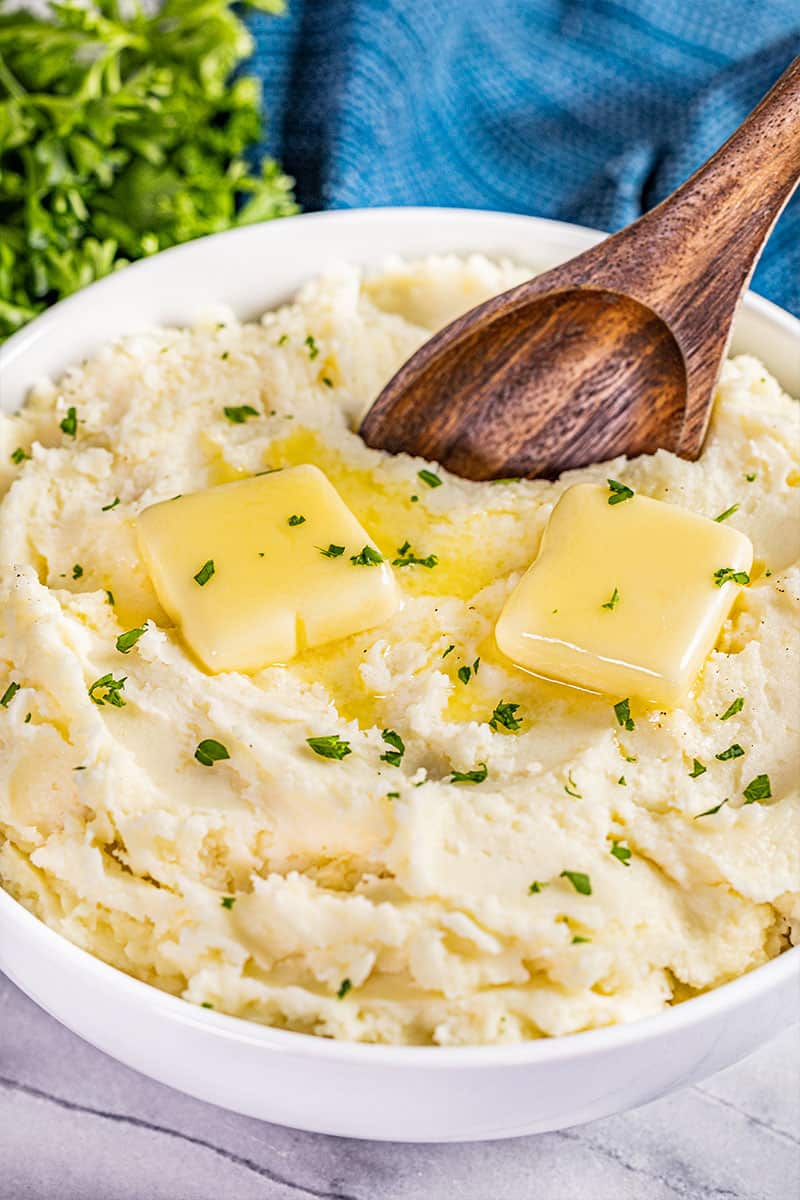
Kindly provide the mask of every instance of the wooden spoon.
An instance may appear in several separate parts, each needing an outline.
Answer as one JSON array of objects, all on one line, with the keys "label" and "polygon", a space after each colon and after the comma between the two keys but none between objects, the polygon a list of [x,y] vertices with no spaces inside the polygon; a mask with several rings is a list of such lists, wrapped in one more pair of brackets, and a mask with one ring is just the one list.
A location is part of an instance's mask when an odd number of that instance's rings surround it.
[{"label": "wooden spoon", "polygon": [[627,228],[570,261],[481,304],[440,331],[407,361],[383,390],[362,422],[361,433],[368,445],[394,452],[404,451],[440,462],[456,474],[473,479],[547,475],[625,454],[633,456],[665,448],[692,460],[699,455],[705,438],[716,380],[728,345],[734,313],[766,239],[800,177],[800,61],[798,57],[735,134],[676,192]]}]

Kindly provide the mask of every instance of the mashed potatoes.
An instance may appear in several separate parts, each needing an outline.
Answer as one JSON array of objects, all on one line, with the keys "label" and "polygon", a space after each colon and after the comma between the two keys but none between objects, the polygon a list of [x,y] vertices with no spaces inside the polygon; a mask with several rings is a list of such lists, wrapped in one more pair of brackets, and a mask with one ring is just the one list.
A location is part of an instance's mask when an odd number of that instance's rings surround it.
[{"label": "mashed potatoes", "polygon": [[[666,454],[574,472],[557,482],[470,483],[442,473],[439,487],[419,474],[424,462],[369,451],[351,429],[399,363],[447,318],[521,277],[512,267],[450,258],[390,267],[369,281],[345,270],[307,286],[296,303],[243,327],[224,314],[203,327],[128,338],[34,392],[22,413],[2,419],[0,658],[0,881],[53,929],[123,970],[196,1003],[294,1030],[365,1041],[454,1044],[511,1041],[633,1020],[748,971],[786,948],[798,920],[797,614],[800,493],[797,408],[753,358],[727,363],[706,450],[697,464]],[[753,539],[757,563],[685,708],[668,713],[632,706],[635,729],[621,728],[609,698],[589,696],[525,676],[498,653],[492,629],[505,599],[533,557],[548,513],[566,485],[612,475],[642,493],[712,516],[738,504],[729,521]],[[318,463],[387,556],[406,544],[439,565],[396,568],[406,604],[390,623],[254,675],[207,675],[193,662],[159,607],[137,552],[132,518],[153,502],[275,466]],[[124,682],[125,707],[91,702],[88,688],[105,674]],[[315,755],[305,739],[335,734],[352,748],[341,761]],[[199,740],[222,741],[231,757],[205,767],[193,757]],[[405,749],[398,766],[385,760],[384,729],[397,732]],[[114,647],[120,633],[147,622],[147,630],[125,656]],[[772,797],[745,804],[744,789],[766,774]],[[260,414],[236,423],[222,409],[244,404]],[[744,754],[719,759],[734,742]]]}]

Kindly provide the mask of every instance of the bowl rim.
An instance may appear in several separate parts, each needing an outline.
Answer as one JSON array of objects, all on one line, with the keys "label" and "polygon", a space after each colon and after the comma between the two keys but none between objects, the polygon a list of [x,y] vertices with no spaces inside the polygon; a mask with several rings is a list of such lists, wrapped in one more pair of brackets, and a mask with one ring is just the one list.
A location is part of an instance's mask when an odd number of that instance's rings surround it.
[{"label": "bowl rim", "polygon": [[[503,1044],[475,1044],[454,1046],[389,1044],[346,1041],[281,1028],[208,1009],[137,978],[98,957],[44,923],[0,885],[0,926],[17,925],[21,936],[57,970],[59,959],[67,969],[84,975],[104,990],[177,1025],[188,1025],[228,1041],[300,1058],[319,1057],[344,1063],[433,1068],[519,1066],[582,1058],[690,1029],[794,981],[800,994],[800,945],[789,948],[780,955],[715,988],[652,1015],[584,1031]],[[273,222],[227,230],[171,248],[127,266],[123,274],[143,273],[167,258],[176,265],[181,256],[202,253],[201,246],[209,241],[254,237],[254,230],[284,227],[286,222],[390,224],[399,218],[412,223],[452,217],[467,224],[492,219],[540,228],[545,238],[579,236],[585,245],[590,234],[596,241],[608,234],[582,225],[516,213],[434,206],[381,206],[368,209],[351,209],[299,214]],[[0,369],[28,351],[58,323],[70,318],[87,300],[119,286],[120,273],[113,273],[55,304],[8,339],[0,349]],[[760,314],[787,334],[800,336],[800,320],[767,299],[748,290],[742,303],[749,310]]]}]

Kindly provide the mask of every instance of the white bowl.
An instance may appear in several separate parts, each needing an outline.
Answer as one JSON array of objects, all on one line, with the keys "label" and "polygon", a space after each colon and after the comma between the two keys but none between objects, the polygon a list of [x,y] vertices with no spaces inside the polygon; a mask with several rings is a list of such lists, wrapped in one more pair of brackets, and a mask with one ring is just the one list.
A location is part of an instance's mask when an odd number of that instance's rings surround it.
[{"label": "white bowl", "polygon": [[[800,947],[733,982],[651,1018],[627,1025],[512,1046],[450,1048],[377,1046],[336,1042],[273,1029],[199,1008],[126,976],[59,937],[0,889],[0,968],[49,1013],[106,1053],[160,1081],[231,1110],[302,1129],[373,1139],[433,1141],[499,1138],[567,1127],[632,1107],[715,1072],[751,1052],[797,1017]],[[434,252],[471,251],[510,257],[540,270],[591,246],[601,235],[586,229],[528,217],[457,210],[385,209],[300,216],[202,239],[140,263],[62,302],[11,339],[0,353],[0,405],[7,411],[19,406],[31,382],[93,352],[113,337],[159,323],[188,323],[200,311],[222,301],[243,317],[253,317],[287,298],[332,259],[375,265],[393,252],[408,257]],[[750,293],[738,318],[733,349],[755,352],[791,393],[800,394],[800,321]]]}]

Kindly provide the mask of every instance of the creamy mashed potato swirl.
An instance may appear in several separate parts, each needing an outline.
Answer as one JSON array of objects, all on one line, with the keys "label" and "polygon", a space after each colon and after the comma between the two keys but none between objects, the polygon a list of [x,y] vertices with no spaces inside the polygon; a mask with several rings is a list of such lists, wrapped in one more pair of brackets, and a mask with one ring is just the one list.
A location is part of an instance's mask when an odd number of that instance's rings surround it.
[{"label": "creamy mashed potato swirl", "polygon": [[[418,473],[425,462],[373,452],[353,432],[360,415],[395,368],[442,322],[523,277],[510,265],[447,257],[391,265],[369,280],[345,268],[308,285],[291,305],[244,326],[222,312],[196,329],[158,331],[126,339],[33,391],[26,408],[0,425],[0,691],[16,683],[0,708],[0,882],[54,930],[130,974],[197,1003],[269,1024],[339,1038],[395,1043],[493,1043],[562,1034],[642,1017],[745,973],[787,947],[798,926],[798,610],[800,515],[797,408],[754,358],[740,357],[725,366],[706,449],[695,464],[666,453],[571,472],[558,481],[475,484],[447,475],[433,488]],[[613,701],[539,681],[514,668],[493,645],[499,609],[534,556],[551,507],[567,485],[612,475],[642,493],[712,517],[737,504],[729,520],[755,543],[756,564],[686,705],[672,713],[632,706],[636,728],[626,732],[614,717]],[[208,675],[193,661],[158,604],[138,555],[132,518],[153,502],[274,467],[317,462],[387,556],[406,543],[439,565],[397,568],[405,606],[388,624],[251,675]],[[105,674],[125,678],[123,707],[92,703],[90,685]],[[335,733],[353,752],[341,761],[320,758],[305,739]],[[203,738],[221,740],[231,757],[208,768],[193,757]],[[406,749],[399,767],[383,761],[385,728],[399,732]],[[760,774],[769,775],[771,799],[746,804],[743,791]],[[489,724],[499,703],[517,704],[518,730]],[[125,656],[114,647],[120,633],[146,622],[148,630]],[[222,409],[243,404],[261,415],[235,424]],[[485,781],[452,783],[451,772],[472,772],[485,763]],[[589,876],[592,894],[579,892],[563,871]],[[744,754],[717,759],[734,742]]]}]

